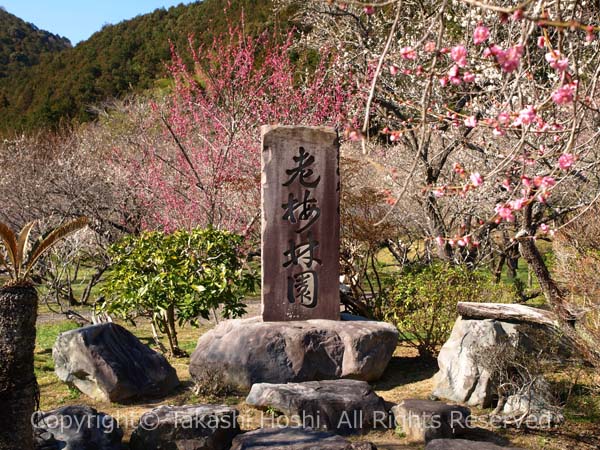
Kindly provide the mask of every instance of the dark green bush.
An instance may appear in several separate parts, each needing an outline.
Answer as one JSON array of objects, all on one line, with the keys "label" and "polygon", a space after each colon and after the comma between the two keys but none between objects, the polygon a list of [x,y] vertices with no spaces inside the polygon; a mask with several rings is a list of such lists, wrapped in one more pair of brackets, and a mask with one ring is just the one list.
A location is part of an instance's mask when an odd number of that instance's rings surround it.
[{"label": "dark green bush", "polygon": [[250,275],[244,273],[238,250],[242,240],[240,236],[227,232],[209,229],[207,230],[179,231],[169,234],[155,231],[127,237],[110,248],[111,266],[102,290],[105,298],[99,309],[132,320],[137,317],[149,317],[156,328],[166,334],[173,354],[183,353],[178,346],[176,324],[190,323],[194,326],[200,317],[207,318],[219,308],[223,317],[235,317],[244,313],[243,295],[253,282]]},{"label": "dark green bush", "polygon": [[438,262],[430,265],[411,266],[405,269],[394,284],[385,307],[385,318],[397,326],[402,339],[416,347],[422,357],[433,357],[448,338],[457,315],[456,307],[458,302],[508,302],[514,300],[514,292],[504,285],[494,283],[489,275],[461,266],[455,266]]}]

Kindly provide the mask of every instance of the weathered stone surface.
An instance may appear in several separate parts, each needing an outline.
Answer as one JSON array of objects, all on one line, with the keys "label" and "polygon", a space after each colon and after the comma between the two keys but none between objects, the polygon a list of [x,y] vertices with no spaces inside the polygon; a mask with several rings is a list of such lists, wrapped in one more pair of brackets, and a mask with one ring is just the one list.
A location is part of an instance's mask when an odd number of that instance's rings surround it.
[{"label": "weathered stone surface", "polygon": [[473,406],[487,407],[491,405],[495,390],[488,370],[479,363],[475,353],[487,347],[504,345],[508,342],[526,351],[537,346],[532,343],[542,339],[547,347],[551,348],[553,344],[557,346],[557,353],[564,355],[568,352],[568,345],[560,341],[552,327],[535,322],[511,322],[492,319],[467,319],[460,317],[455,323],[450,338],[443,346],[438,356],[439,371],[434,378],[434,387],[433,396]]},{"label": "weathered stone surface", "polygon": [[190,373],[195,380],[202,380],[207,371],[218,374],[224,383],[246,391],[255,383],[282,383],[347,378],[369,381],[377,380],[382,374],[390,360],[397,343],[398,335],[396,328],[386,323],[356,320],[346,321],[313,320],[298,322],[263,322],[260,317],[225,321],[201,336],[191,358]]},{"label": "weathered stone surface", "polygon": [[205,405],[191,405],[189,406],[162,406],[145,413],[140,419],[140,423],[132,434],[130,441],[130,450],[228,450],[234,437],[241,432],[237,421],[238,413],[236,409],[225,406]]},{"label": "weathered stone surface", "polygon": [[442,402],[414,399],[407,399],[392,408],[393,413],[396,426],[401,428],[409,442],[428,442],[434,439],[452,438],[463,434],[467,426],[470,415],[470,409],[459,405],[449,405]]},{"label": "weathered stone surface", "polygon": [[260,383],[253,385],[246,401],[249,405],[263,409],[273,408],[282,413],[292,420],[292,424],[309,428],[336,432],[342,434],[363,432],[378,426],[386,426],[388,414],[384,400],[375,393],[367,382],[354,380],[330,380],[299,383],[277,384]]},{"label": "weathered stone surface", "polygon": [[492,443],[480,441],[472,441],[461,439],[436,439],[428,443],[425,450],[525,450],[517,447],[507,447],[496,445]]},{"label": "weathered stone surface", "polygon": [[315,319],[339,320],[340,312],[339,279],[339,143],[336,131],[332,128],[316,127],[263,126],[262,131],[262,279],[263,320],[268,321],[285,321]]},{"label": "weathered stone surface", "polygon": [[138,397],[154,397],[166,394],[179,384],[176,372],[164,357],[139,341],[136,337],[124,328],[114,323],[107,323],[85,327],[60,334],[53,348],[56,375],[62,380],[76,387],[88,396],[101,401],[121,402]]},{"label": "weathered stone surface", "polygon": [[47,412],[40,412],[35,414],[33,420],[36,439],[35,450],[121,450],[123,433],[117,422],[111,417],[92,408],[85,406],[66,406]]},{"label": "weathered stone surface", "polygon": [[439,371],[434,378],[434,386],[433,396],[470,405],[486,407],[491,404],[493,389],[490,375],[487,370],[478,366],[473,350],[479,345],[492,345],[517,332],[516,325],[502,323],[491,319],[483,320],[466,320],[459,317],[454,325],[450,338],[442,347],[438,356]]},{"label": "weathered stone surface", "polygon": [[510,322],[517,322],[534,323],[551,326],[556,326],[558,322],[555,314],[549,311],[518,304],[492,303],[459,302],[457,306],[458,314],[465,319],[493,319]]},{"label": "weathered stone surface", "polygon": [[289,428],[264,428],[237,436],[233,441],[232,450],[342,450],[377,450],[373,444],[366,442],[351,442],[339,436],[325,432],[320,432],[298,428]]}]

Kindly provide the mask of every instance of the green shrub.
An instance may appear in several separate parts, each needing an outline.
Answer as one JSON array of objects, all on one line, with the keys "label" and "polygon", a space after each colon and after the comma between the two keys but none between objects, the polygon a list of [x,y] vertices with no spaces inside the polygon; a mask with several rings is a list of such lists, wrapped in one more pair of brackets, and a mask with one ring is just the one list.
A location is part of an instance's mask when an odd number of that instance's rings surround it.
[{"label": "green shrub", "polygon": [[494,283],[489,275],[471,270],[464,266],[457,266],[441,263],[434,263],[430,265],[409,266],[395,282],[385,307],[385,319],[395,324],[400,332],[401,338],[417,348],[421,357],[433,357],[441,346],[448,338],[457,315],[457,303],[461,301],[470,302],[508,302],[514,300],[514,292],[504,285]]},{"label": "green shrub", "polygon": [[139,236],[129,236],[109,248],[111,264],[102,290],[106,300],[99,306],[102,311],[116,314],[131,320],[141,316],[151,318],[153,325],[168,336],[171,354],[183,354],[178,345],[176,323],[197,325],[199,317],[207,318],[219,308],[223,317],[235,317],[244,313],[246,307],[242,302],[243,295],[253,280],[243,272],[238,250],[242,237],[228,232],[209,229],[206,230],[179,231],[169,234],[154,231],[146,232]]}]

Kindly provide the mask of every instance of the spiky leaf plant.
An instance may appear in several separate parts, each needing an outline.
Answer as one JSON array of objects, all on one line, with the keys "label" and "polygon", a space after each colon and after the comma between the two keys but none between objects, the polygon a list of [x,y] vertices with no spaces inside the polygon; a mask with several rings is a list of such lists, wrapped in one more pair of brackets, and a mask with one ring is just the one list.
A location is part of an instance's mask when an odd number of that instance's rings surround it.
[{"label": "spiky leaf plant", "polygon": [[10,285],[17,285],[26,283],[33,268],[42,255],[63,239],[85,227],[88,223],[87,217],[80,217],[53,230],[42,238],[35,244],[27,257],[25,256],[31,232],[36,222],[30,222],[25,225],[18,236],[5,224],[0,223],[0,238],[6,252],[6,258],[0,252],[0,265],[5,266],[7,268],[11,278]]},{"label": "spiky leaf plant", "polygon": [[34,371],[34,355],[38,298],[37,293],[30,280],[31,271],[40,257],[62,239],[86,226],[87,218],[79,218],[55,229],[38,241],[28,254],[29,241],[34,222],[26,224],[17,236],[7,225],[0,223],[0,266],[5,266],[11,278],[0,290],[0,406],[0,450],[30,450],[34,448],[33,430],[31,424],[31,417],[35,408],[38,389]]}]

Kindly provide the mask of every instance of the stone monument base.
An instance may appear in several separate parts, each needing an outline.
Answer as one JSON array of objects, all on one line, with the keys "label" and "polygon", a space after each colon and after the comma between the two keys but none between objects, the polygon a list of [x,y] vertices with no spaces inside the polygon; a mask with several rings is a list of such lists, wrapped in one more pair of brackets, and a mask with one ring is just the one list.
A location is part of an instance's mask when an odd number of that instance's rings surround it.
[{"label": "stone monument base", "polygon": [[386,323],[366,320],[342,313],[342,321],[322,320],[279,322],[265,322],[259,317],[224,321],[200,337],[190,363],[190,374],[197,383],[218,379],[221,383],[246,392],[256,383],[281,383],[326,380],[345,378],[367,381],[374,381],[380,378],[391,358],[398,342],[398,333],[395,327]]}]

